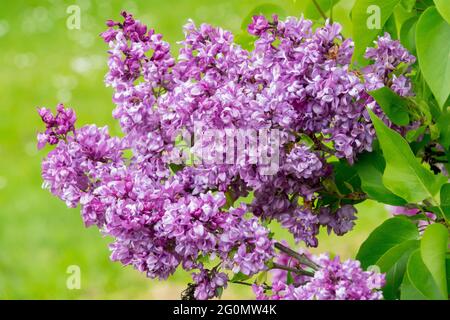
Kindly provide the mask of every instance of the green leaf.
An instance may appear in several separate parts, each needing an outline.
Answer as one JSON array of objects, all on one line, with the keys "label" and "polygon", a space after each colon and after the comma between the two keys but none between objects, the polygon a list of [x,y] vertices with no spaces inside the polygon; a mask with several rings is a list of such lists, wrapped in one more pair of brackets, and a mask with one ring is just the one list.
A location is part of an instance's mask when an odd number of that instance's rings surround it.
[{"label": "green leaf", "polygon": [[411,12],[413,9],[416,3],[416,0],[401,0],[401,4],[404,9],[408,12]]},{"label": "green leaf", "polygon": [[289,285],[294,284],[295,282],[291,272],[289,270],[287,274],[287,279],[286,284]]},{"label": "green leaf", "polygon": [[271,19],[274,14],[278,15],[280,19],[282,19],[286,16],[286,12],[283,7],[280,6],[272,3],[267,3],[256,6],[246,17],[242,22],[241,27],[242,30],[247,30],[248,25],[250,25],[252,21],[252,17],[256,15],[262,15],[266,17],[267,19]]},{"label": "green leaf", "polygon": [[400,288],[401,292],[400,299],[403,300],[427,300],[427,297],[425,296],[413,286],[407,272],[405,272],[402,283]]},{"label": "green leaf", "polygon": [[240,272],[239,272],[235,274],[234,274],[233,278],[229,281],[233,282],[240,281],[245,281],[251,278],[251,276],[246,275]]},{"label": "green leaf", "polygon": [[436,124],[439,129],[440,133],[439,141],[443,147],[444,146],[447,150],[450,146],[450,113],[446,113],[439,117],[439,118]]},{"label": "green leaf", "polygon": [[450,298],[450,257],[447,256],[446,263],[446,272],[447,284],[447,288],[448,292],[447,293]]},{"label": "green leaf", "polygon": [[441,16],[435,7],[429,7],[422,15],[417,24],[416,39],[418,57],[420,66],[426,81],[434,95],[440,106],[443,107],[450,94],[450,26]]},{"label": "green leaf", "polygon": [[185,167],[183,164],[178,164],[172,163],[168,165],[170,166],[169,167],[173,173],[176,173],[181,170]]},{"label": "green leaf", "polygon": [[416,158],[408,144],[400,134],[386,126],[371,110],[369,110],[370,116],[374,125],[386,162],[386,167],[383,177],[383,184],[395,194],[404,199],[410,203],[417,203],[426,199],[431,198],[437,195],[441,187],[448,179],[442,175],[435,175],[428,169],[423,166]]},{"label": "green leaf", "polygon": [[394,14],[390,16],[386,23],[384,27],[384,32],[386,32],[390,34],[392,39],[394,40],[398,40],[398,32],[397,28],[395,15]]},{"label": "green leaf", "polygon": [[361,246],[357,255],[356,259],[360,261],[362,266],[364,269],[371,265],[373,265],[390,249],[408,240],[414,240],[418,239],[419,235],[416,225],[408,220],[401,217],[394,217],[386,221],[372,232],[367,239]]},{"label": "green leaf", "polygon": [[428,126],[420,126],[419,128],[408,131],[406,135],[406,138],[408,142],[415,142],[419,137],[424,135],[426,131],[427,127]]},{"label": "green leaf", "polygon": [[[402,25],[409,19],[417,16],[417,12],[413,9],[410,11],[406,9],[401,5],[398,5],[394,10],[394,15],[396,19],[396,21],[397,29],[400,31]],[[410,0],[413,1],[415,0]]]},{"label": "green leaf", "polygon": [[410,120],[408,110],[408,104],[407,100],[401,97],[394,92],[390,88],[384,87],[377,90],[369,92],[369,93],[376,101],[392,122],[400,126],[404,126],[408,125]]},{"label": "green leaf", "polygon": [[[364,62],[361,59],[364,54],[367,47],[371,46],[373,41],[380,32],[392,14],[396,6],[399,4],[400,0],[356,0],[355,4],[352,10],[353,30],[353,39],[355,43],[355,49],[353,59],[362,63]],[[379,10],[376,8],[379,8],[380,17],[379,18],[380,25],[375,27],[381,27],[378,29],[374,27],[370,19],[379,12],[372,12],[368,9],[372,9]]]},{"label": "green leaf", "polygon": [[433,277],[443,296],[447,295],[446,266],[446,254],[448,247],[448,239],[449,235],[446,227],[440,224],[433,224],[428,226],[423,235],[420,250],[422,259]]},{"label": "green leaf", "polygon": [[361,181],[359,177],[355,167],[349,165],[347,161],[340,161],[338,162],[332,162],[333,169],[335,181],[337,187],[339,192],[344,195],[352,193],[360,189],[361,185]]},{"label": "green leaf", "polygon": [[267,281],[268,273],[267,271],[265,271],[261,272],[257,277],[256,276],[255,283],[259,285],[265,283]]},{"label": "green leaf", "polygon": [[401,28],[400,33],[400,40],[402,44],[407,50],[413,54],[417,53],[416,52],[416,26],[418,21],[418,17],[413,17],[404,22]]},{"label": "green leaf", "polygon": [[440,206],[443,212],[446,219],[446,220],[450,221],[450,183],[447,183],[442,186],[440,193]]},{"label": "green leaf", "polygon": [[448,0],[434,0],[436,7],[442,17],[450,24],[450,1]]},{"label": "green leaf", "polygon": [[416,5],[416,9],[419,11],[425,11],[428,7],[436,5],[435,4],[433,0],[417,0]]},{"label": "green leaf", "polygon": [[420,241],[416,240],[408,240],[397,245],[388,250],[375,264],[379,267],[381,272],[386,273],[386,284],[383,288],[383,295],[386,300],[394,300],[400,298],[400,291],[399,289],[402,282],[410,254],[419,247]]},{"label": "green leaf", "polygon": [[217,287],[216,290],[216,296],[220,299],[222,296],[224,289],[224,287]]},{"label": "green leaf", "polygon": [[[317,19],[321,18],[321,16],[316,6],[313,1],[308,1],[308,3],[305,9],[304,13],[305,17],[306,17],[310,19]],[[327,13],[330,9],[336,5],[340,0],[317,0],[317,4],[319,5],[323,12]]]},{"label": "green leaf", "polygon": [[401,206],[407,204],[407,202],[393,193],[384,186],[382,180],[383,173],[385,169],[385,160],[380,152],[375,151],[371,153],[366,153],[359,156],[358,160],[354,165],[361,180],[361,189],[372,199],[387,204],[397,206]]},{"label": "green leaf", "polygon": [[309,147],[313,147],[315,144],[311,137],[305,134],[300,134],[300,138],[299,143],[300,141],[303,145],[304,144]]},{"label": "green leaf", "polygon": [[430,300],[444,300],[445,298],[440,291],[434,280],[432,275],[424,263],[421,257],[420,249],[415,250],[409,258],[406,272],[401,289],[401,300],[408,300],[426,299]]},{"label": "green leaf", "polygon": [[248,50],[252,50],[254,45],[255,37],[246,32],[241,32],[235,36],[235,42],[240,45],[243,49]]}]

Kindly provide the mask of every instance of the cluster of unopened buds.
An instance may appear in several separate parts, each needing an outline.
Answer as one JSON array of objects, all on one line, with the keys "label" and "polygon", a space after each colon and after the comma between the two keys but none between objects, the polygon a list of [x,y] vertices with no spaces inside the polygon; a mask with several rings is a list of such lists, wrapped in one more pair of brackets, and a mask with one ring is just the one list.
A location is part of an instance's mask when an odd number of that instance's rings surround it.
[{"label": "cluster of unopened buds", "polygon": [[[248,52],[234,42],[231,32],[205,24],[198,27],[191,21],[184,28],[185,35],[177,60],[172,56],[169,44],[163,41],[161,36],[134,19],[129,13],[123,13],[123,22],[107,22],[109,29],[101,35],[109,47],[108,73],[105,81],[114,91],[113,100],[116,105],[113,115],[119,122],[125,137],[111,137],[106,129],[91,125],[75,128],[75,112],[60,105],[54,117],[48,109],[38,110],[48,129],[38,136],[40,149],[47,143],[56,146],[42,162],[44,185],[71,207],[81,206],[82,217],[86,226],[94,225],[113,238],[111,259],[126,265],[131,265],[151,278],[167,279],[179,266],[193,273],[193,281],[183,295],[188,298],[205,299],[216,297],[235,274],[249,278],[270,269],[285,272],[274,276],[272,286],[262,284],[253,286],[258,298],[291,299],[380,299],[383,275],[362,270],[356,262],[297,253],[275,239],[268,226],[274,219],[292,233],[295,240],[311,247],[318,246],[317,234],[322,226],[341,236],[354,227],[356,210],[351,204],[320,202],[325,182],[334,176],[328,160],[333,157],[352,164],[362,152],[371,150],[375,134],[366,108],[371,109],[389,124],[381,109],[367,92],[387,85],[399,95],[411,95],[411,85],[407,78],[392,73],[398,65],[412,65],[416,59],[387,34],[379,38],[375,48],[368,49],[366,57],[374,62],[358,73],[352,69],[353,41],[342,38],[340,25],[330,23],[313,31],[312,21],[291,17],[281,22],[275,15],[271,21],[262,16],[255,16],[247,31],[255,37],[254,50]],[[187,146],[187,151],[195,159],[185,162],[185,150],[180,147],[185,138],[196,143]],[[201,135],[211,129],[213,134]],[[257,161],[263,157],[271,161]]]}]

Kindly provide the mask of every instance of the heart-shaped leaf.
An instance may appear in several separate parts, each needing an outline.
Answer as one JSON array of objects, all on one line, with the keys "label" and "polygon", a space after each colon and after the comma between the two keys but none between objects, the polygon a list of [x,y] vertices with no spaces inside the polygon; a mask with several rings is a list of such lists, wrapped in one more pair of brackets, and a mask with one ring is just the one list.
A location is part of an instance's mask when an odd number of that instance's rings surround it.
[{"label": "heart-shaped leaf", "polygon": [[443,18],[450,24],[450,1],[448,0],[434,0],[436,7]]},{"label": "heart-shaped leaf", "polygon": [[416,38],[417,52],[420,66],[426,81],[434,95],[440,106],[443,107],[447,100],[450,94],[450,25],[441,16],[435,7],[429,7],[422,15],[417,24]]},{"label": "heart-shaped leaf", "polygon": [[386,164],[384,158],[380,152],[375,151],[371,153],[366,153],[359,156],[357,161],[354,165],[361,180],[361,189],[372,199],[387,204],[395,206],[400,206],[408,204],[405,200],[399,197],[386,188],[383,184],[382,179]]},{"label": "heart-shaped leaf", "polygon": [[404,22],[402,26],[401,25],[400,35],[400,39],[402,44],[407,50],[413,54],[417,53],[416,52],[416,26],[418,21],[418,17],[413,17]]},{"label": "heart-shaped leaf", "polygon": [[446,220],[450,221],[450,183],[447,183],[442,186],[440,193],[440,205],[442,212],[443,212],[446,219]]},{"label": "heart-shaped leaf", "polygon": [[404,9],[408,12],[411,12],[413,9],[416,3],[416,0],[401,0],[401,4]]},{"label": "heart-shaped leaf", "polygon": [[426,199],[435,197],[438,193],[443,184],[447,183],[447,178],[441,174],[435,175],[428,169],[423,166],[416,158],[408,144],[400,134],[386,126],[371,110],[369,110],[370,116],[374,125],[386,162],[386,167],[383,177],[383,184],[395,194],[404,199],[409,203],[417,203]]},{"label": "heart-shaped leaf", "polygon": [[409,240],[414,240],[418,239],[419,235],[416,225],[406,219],[399,217],[394,217],[386,221],[372,232],[367,239],[361,246],[357,255],[356,259],[360,261],[363,268],[366,268],[374,264],[389,250],[397,245]]},{"label": "heart-shaped leaf", "polygon": [[408,261],[407,268],[401,288],[401,300],[421,300],[425,299],[432,300],[444,300],[445,296],[441,292],[436,283],[430,271],[428,270],[421,257],[420,249],[418,249],[412,253]]},{"label": "heart-shaped leaf", "polygon": [[383,87],[377,90],[369,92],[369,93],[376,101],[392,122],[400,126],[405,126],[409,124],[408,102],[403,98],[398,95],[390,89],[386,87]]},{"label": "heart-shaped leaf", "polygon": [[419,247],[421,241],[415,240],[408,240],[397,245],[388,250],[375,264],[379,267],[381,272],[386,273],[386,283],[383,289],[383,295],[385,299],[392,300],[398,299],[400,296],[400,292],[399,288],[402,282],[410,254]]},{"label": "heart-shaped leaf", "polygon": [[447,295],[446,266],[446,254],[448,246],[448,240],[449,234],[446,227],[440,224],[433,224],[428,226],[423,235],[421,242],[420,250],[423,261],[432,275],[443,296]]}]

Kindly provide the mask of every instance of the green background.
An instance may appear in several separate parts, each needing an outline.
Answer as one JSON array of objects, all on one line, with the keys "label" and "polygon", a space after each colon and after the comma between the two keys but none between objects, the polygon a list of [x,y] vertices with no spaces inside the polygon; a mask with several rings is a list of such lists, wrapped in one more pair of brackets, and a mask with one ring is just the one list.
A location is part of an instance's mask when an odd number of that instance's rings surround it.
[{"label": "green background", "polygon": [[[95,0],[71,1],[1,1],[0,8],[0,255],[0,299],[111,299],[115,298],[136,299],[177,299],[189,279],[186,273],[180,272],[165,282],[150,280],[130,267],[125,267],[109,261],[108,238],[102,237],[96,229],[84,229],[78,209],[69,209],[60,201],[41,188],[40,162],[46,153],[36,151],[36,133],[43,128],[36,112],[36,106],[55,107],[58,102],[63,102],[77,111],[79,126],[90,123],[109,125],[113,134],[119,134],[118,124],[112,120],[111,88],[104,88],[103,77],[106,72],[107,46],[98,35],[105,29],[104,22],[108,19],[118,19],[120,11],[125,9],[163,35],[173,46],[173,52],[177,50],[175,42],[182,39],[182,27],[190,17],[197,23],[206,22],[223,27],[236,33],[240,32],[241,22],[256,5],[275,1],[234,0],[230,1],[203,0],[155,1],[107,1]],[[344,258],[354,257],[356,250],[371,230],[381,223],[388,215],[383,207],[370,202],[360,206],[356,229],[344,237],[322,235],[318,252],[328,251]],[[343,1],[334,10],[335,19],[343,23],[345,36],[351,35],[349,13],[353,1]],[[81,7],[81,30],[70,30],[66,27],[67,7],[73,3]],[[81,290],[68,290],[66,284],[68,275],[65,270],[71,265],[78,265],[81,271]],[[314,10],[305,11],[311,0],[297,0],[295,4],[287,0],[278,2],[286,7],[290,15],[301,15],[302,11],[316,17]],[[253,298],[248,288],[231,284],[223,298]],[[280,237],[290,240],[285,232]]]}]

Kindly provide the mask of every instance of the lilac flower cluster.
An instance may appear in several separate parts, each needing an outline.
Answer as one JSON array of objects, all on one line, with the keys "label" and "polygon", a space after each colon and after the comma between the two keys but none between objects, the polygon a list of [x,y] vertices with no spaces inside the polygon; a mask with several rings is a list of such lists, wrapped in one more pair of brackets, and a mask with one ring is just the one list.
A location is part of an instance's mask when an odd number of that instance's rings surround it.
[{"label": "lilac flower cluster", "polygon": [[[180,266],[189,271],[201,270],[193,275],[193,294],[196,299],[211,298],[226,285],[227,279],[220,269],[251,276],[266,269],[274,255],[274,241],[267,225],[272,220],[276,220],[293,234],[295,239],[313,247],[318,246],[317,235],[321,226],[340,235],[350,231],[354,224],[356,210],[352,205],[318,206],[325,180],[332,179],[334,174],[328,159],[333,156],[353,163],[360,152],[370,151],[375,133],[366,109],[370,106],[380,117],[386,118],[367,91],[382,85],[389,86],[402,95],[410,95],[408,79],[391,76],[400,63],[409,64],[415,62],[398,43],[386,37],[379,38],[377,48],[368,50],[367,57],[376,62],[362,76],[350,67],[353,45],[351,39],[343,40],[340,24],[328,24],[314,31],[310,20],[292,18],[280,22],[275,15],[271,21],[256,15],[248,30],[255,38],[254,51],[248,51],[236,44],[230,32],[205,24],[198,27],[191,21],[184,28],[185,36],[177,59],[172,57],[169,44],[158,34],[124,12],[122,22],[107,21],[108,29],[101,35],[109,47],[108,72],[104,82],[113,89],[114,117],[119,121],[124,138],[111,137],[107,129],[90,125],[75,129],[75,113],[59,104],[55,117],[45,108],[38,110],[47,129],[38,135],[39,149],[48,143],[56,146],[42,162],[42,174],[45,187],[72,207],[80,206],[85,226],[94,226],[113,238],[111,259],[130,265],[152,278],[166,279]],[[213,129],[276,130],[280,132],[280,167],[274,175],[264,174],[267,165],[250,162],[248,154],[232,163],[202,161],[181,165],[174,160],[182,155],[176,143],[181,136],[194,136],[198,127],[204,130]],[[343,279],[353,273],[362,284],[365,278],[355,265],[326,260],[320,261],[325,269],[342,269]],[[250,205],[236,204],[238,198],[253,195]],[[214,139],[201,140],[202,147],[217,147]],[[203,257],[220,260],[219,265],[212,269]],[[354,297],[353,293],[329,293],[330,297]],[[127,149],[133,156],[124,156]],[[322,284],[317,277],[316,286]],[[215,152],[222,156],[220,148]]]},{"label": "lilac flower cluster", "polygon": [[[244,217],[246,211],[245,204],[225,211],[226,199],[224,194],[220,192],[213,194],[211,191],[194,196],[188,193],[190,182],[174,176],[163,185],[159,184],[138,167],[126,166],[122,151],[126,145],[122,139],[109,137],[107,128],[98,128],[93,125],[88,125],[74,131],[58,144],[43,161],[42,168],[45,185],[54,194],[66,202],[68,206],[75,207],[82,204],[82,216],[86,226],[96,225],[106,234],[116,238],[111,245],[111,258],[126,265],[132,265],[152,278],[166,278],[173,273],[180,264],[187,270],[203,269],[203,264],[199,260],[200,256],[216,256],[220,258],[224,267],[250,276],[266,269],[265,263],[271,259],[274,254],[273,243],[269,236],[269,230],[262,226],[256,217],[248,219]],[[205,281],[195,277],[199,283],[197,297],[205,297],[201,288],[210,288]],[[226,284],[226,279],[220,274],[214,283]]]},{"label": "lilac flower cluster", "polygon": [[344,205],[337,210],[335,214],[332,214],[330,208],[325,207],[321,209],[318,220],[320,224],[327,227],[328,234],[330,234],[332,229],[336,235],[342,235],[353,229],[354,223],[356,211],[355,207],[351,205]]},{"label": "lilac flower cluster", "polygon": [[373,60],[374,63],[365,68],[363,71],[366,84],[367,90],[375,90],[385,86],[385,85],[389,85],[393,91],[402,96],[408,96],[412,94],[411,82],[404,74],[396,75],[395,72],[402,63],[405,67],[405,72],[410,68],[407,68],[416,62],[416,58],[412,55],[401,45],[399,41],[393,41],[388,33],[385,33],[385,36],[379,37],[375,48],[368,48],[365,55],[365,59]]},{"label": "lilac flower cluster", "polygon": [[59,104],[56,109],[57,113],[54,116],[49,109],[43,108],[38,109],[38,112],[42,120],[46,125],[46,129],[44,133],[39,133],[37,139],[38,137],[38,149],[42,149],[46,144],[54,145],[57,144],[60,139],[64,139],[66,135],[70,132],[74,130],[74,124],[76,120],[76,115],[72,109],[65,109],[63,105]]},{"label": "lilac flower cluster", "polygon": [[[385,275],[372,271],[362,271],[359,261],[349,260],[341,262],[339,257],[331,258],[325,254],[314,256],[308,253],[302,253],[306,255],[319,266],[312,277],[301,275],[299,276],[291,273],[291,284],[287,279],[287,271],[277,271],[273,276],[272,287],[268,288],[262,285],[253,285],[254,292],[258,300],[379,300],[383,298],[383,294],[380,290],[383,286],[385,282]],[[292,257],[282,254],[277,259],[278,262],[293,268],[302,265]]]},{"label": "lilac flower cluster", "polygon": [[[73,135],[67,135],[58,142],[56,148],[49,152],[48,156],[42,161],[42,176],[44,180],[44,187],[49,188],[52,193],[62,199],[70,207],[76,207],[80,201],[82,197],[84,197],[96,187],[100,187],[103,177],[114,169],[123,165],[122,152],[122,142],[119,138],[111,137],[109,135],[107,127],[99,128],[94,125],[89,125],[73,131]],[[63,114],[71,113],[70,109],[65,110],[63,106],[59,104],[58,109]],[[85,221],[86,225],[90,225],[93,221],[86,217]],[[53,144],[53,141],[49,141],[48,144]]]},{"label": "lilac flower cluster", "polygon": [[193,279],[195,284],[194,287],[194,298],[197,300],[205,300],[216,297],[221,293],[217,291],[227,287],[226,286],[228,279],[227,275],[224,273],[219,273],[214,271],[208,272],[208,270],[202,270],[198,273],[193,273]]}]

